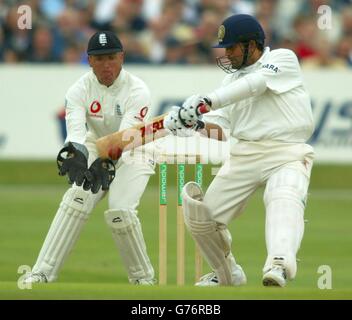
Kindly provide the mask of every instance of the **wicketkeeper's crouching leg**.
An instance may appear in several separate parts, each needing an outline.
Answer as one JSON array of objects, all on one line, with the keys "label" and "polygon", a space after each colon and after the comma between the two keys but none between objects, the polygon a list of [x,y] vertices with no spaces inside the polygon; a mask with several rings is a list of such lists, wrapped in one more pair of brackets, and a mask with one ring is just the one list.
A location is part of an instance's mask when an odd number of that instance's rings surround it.
[{"label": "wicketkeeper's crouching leg", "polygon": [[107,210],[105,213],[105,219],[108,225],[111,229],[113,238],[116,245],[119,250],[124,265],[128,274],[129,282],[135,284],[142,284],[151,285],[155,283],[154,274],[154,270],[148,256],[145,242],[142,231],[141,224],[137,215],[137,211],[130,209],[121,209],[119,210]]},{"label": "wicketkeeper's crouching leg", "polygon": [[84,191],[82,187],[78,187],[74,185],[64,195],[54,219],[51,225],[31,274],[25,280],[25,282],[33,283],[34,282],[51,282],[56,280],[60,269],[75,244],[83,226],[88,218],[96,203],[100,200],[102,193],[94,194],[90,191]]},{"label": "wicketkeeper's crouching leg", "polygon": [[150,285],[154,284],[156,281],[154,277],[154,270],[148,256],[146,245],[142,231],[142,227],[138,215],[138,208],[140,199],[144,192],[151,175],[155,173],[153,164],[136,156],[124,160],[117,169],[116,173],[117,177],[112,184],[110,188],[109,199],[109,209],[105,213],[105,220],[112,232],[112,236],[120,255],[128,276],[129,282],[133,284]]},{"label": "wicketkeeper's crouching leg", "polygon": [[183,207],[185,223],[193,238],[196,242],[203,256],[214,272],[204,276],[199,283],[199,285],[241,285],[246,283],[246,277],[241,267],[236,262],[231,252],[231,243],[232,239],[230,233],[225,225],[216,223],[212,218],[211,214],[203,202],[203,193],[199,185],[194,182],[190,182],[185,185],[182,193],[183,199]]}]

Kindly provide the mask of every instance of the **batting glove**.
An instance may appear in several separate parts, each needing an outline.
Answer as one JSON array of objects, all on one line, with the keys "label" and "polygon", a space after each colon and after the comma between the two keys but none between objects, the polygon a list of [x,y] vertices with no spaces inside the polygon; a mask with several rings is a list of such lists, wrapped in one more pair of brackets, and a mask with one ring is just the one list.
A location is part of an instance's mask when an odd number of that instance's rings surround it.
[{"label": "batting glove", "polygon": [[199,107],[202,105],[206,105],[210,107],[211,103],[210,103],[209,99],[208,99],[197,94],[198,95],[193,95],[186,99],[179,111],[179,118],[182,123],[185,127],[194,127],[197,123],[198,121],[202,119],[202,115],[199,111]]},{"label": "batting glove", "polygon": [[193,135],[194,134],[193,127],[187,127],[180,121],[179,117],[179,113],[180,107],[178,106],[173,106],[168,114],[165,116],[164,121],[164,128],[169,132],[174,135],[181,137],[189,137]]}]

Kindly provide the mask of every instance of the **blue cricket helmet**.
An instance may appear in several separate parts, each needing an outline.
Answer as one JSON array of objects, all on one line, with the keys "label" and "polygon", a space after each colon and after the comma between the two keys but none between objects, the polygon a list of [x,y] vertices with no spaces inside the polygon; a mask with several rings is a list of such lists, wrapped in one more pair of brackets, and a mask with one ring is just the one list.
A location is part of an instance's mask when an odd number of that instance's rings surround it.
[{"label": "blue cricket helmet", "polygon": [[213,46],[213,48],[227,48],[237,43],[244,42],[248,42],[251,40],[255,40],[259,43],[261,43],[264,45],[265,34],[263,29],[257,20],[253,16],[245,14],[237,14],[231,16],[224,20],[218,31],[218,45]]}]

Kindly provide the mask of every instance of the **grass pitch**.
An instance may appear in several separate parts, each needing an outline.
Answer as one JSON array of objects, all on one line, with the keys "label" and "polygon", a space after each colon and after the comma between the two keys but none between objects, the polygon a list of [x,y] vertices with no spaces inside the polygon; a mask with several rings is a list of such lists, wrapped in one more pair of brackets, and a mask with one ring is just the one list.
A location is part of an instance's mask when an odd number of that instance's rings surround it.
[{"label": "grass pitch", "polygon": [[[105,224],[103,214],[107,207],[106,199],[102,201],[92,213],[76,245],[64,266],[56,283],[33,285],[32,289],[20,289],[16,282],[22,274],[18,272],[19,267],[24,265],[33,266],[59,203],[67,187],[65,179],[56,176],[55,162],[35,163],[7,162],[1,161],[0,169],[0,299],[156,299],[200,299],[352,299],[352,239],[351,235],[352,219],[352,166],[335,167],[331,166],[317,166],[313,169],[309,200],[305,216],[308,221],[306,225],[305,234],[299,254],[298,273],[296,279],[285,288],[264,288],[261,283],[261,271],[266,255],[264,232],[264,207],[262,203],[262,189],[258,191],[253,197],[243,215],[231,223],[230,228],[233,238],[233,251],[238,262],[243,266],[248,278],[248,285],[238,288],[196,288],[192,285],[194,281],[194,244],[188,234],[186,238],[186,287],[176,287],[176,192],[174,174],[169,175],[168,241],[168,285],[149,287],[132,286],[128,284],[127,277],[114,244],[109,230]],[[150,258],[158,275],[158,199],[157,176],[153,176],[141,201],[139,212]],[[331,289],[320,290],[317,283],[325,283],[319,266],[330,266],[332,273]],[[206,173],[205,187],[212,178]],[[205,273],[209,270],[205,264]]]}]

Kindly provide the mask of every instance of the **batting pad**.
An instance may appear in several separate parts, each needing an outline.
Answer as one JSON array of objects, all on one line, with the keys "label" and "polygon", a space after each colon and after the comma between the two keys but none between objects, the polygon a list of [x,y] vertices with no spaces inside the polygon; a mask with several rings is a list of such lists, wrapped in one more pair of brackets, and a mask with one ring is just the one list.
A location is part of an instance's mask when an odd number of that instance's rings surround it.
[{"label": "batting pad", "polygon": [[302,172],[289,168],[283,168],[269,178],[264,195],[264,201],[266,209],[266,223],[265,227],[266,233],[266,241],[268,256],[263,271],[270,269],[276,257],[282,260],[289,280],[294,278],[297,270],[296,255],[300,247],[304,232],[304,212],[309,180]]},{"label": "batting pad", "polygon": [[49,283],[56,280],[59,270],[72,249],[89,214],[92,210],[94,206],[94,197],[90,191],[85,191],[81,188],[74,186],[68,190],[65,194],[49,230],[32,272],[43,272],[46,276]]},{"label": "batting pad", "polygon": [[213,219],[208,209],[203,203],[203,193],[199,185],[194,182],[188,182],[184,187],[182,191],[184,219],[187,227],[207,262],[217,275],[220,285],[232,285],[232,272],[231,263],[233,259],[231,254],[231,235],[224,225],[222,229]]},{"label": "batting pad", "polygon": [[143,279],[148,280],[154,280],[154,271],[147,253],[145,241],[143,236],[140,222],[136,210],[126,209],[120,209],[118,210],[107,210],[105,213],[105,219],[108,225],[111,229],[113,238],[118,248],[123,262],[128,274],[129,281],[133,283],[137,280]]}]

